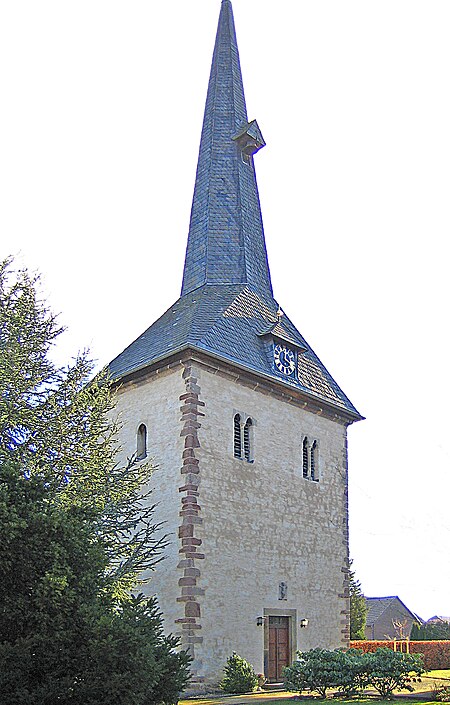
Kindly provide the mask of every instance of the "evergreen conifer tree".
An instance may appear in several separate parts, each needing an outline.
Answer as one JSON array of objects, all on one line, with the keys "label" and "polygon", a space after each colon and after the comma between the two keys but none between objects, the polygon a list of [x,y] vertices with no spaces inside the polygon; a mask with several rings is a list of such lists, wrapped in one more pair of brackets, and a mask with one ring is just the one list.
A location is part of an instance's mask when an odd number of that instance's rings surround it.
[{"label": "evergreen conifer tree", "polygon": [[166,540],[152,520],[152,507],[148,491],[143,497],[141,488],[150,479],[151,467],[131,461],[123,468],[117,462],[116,428],[112,418],[114,402],[104,373],[92,379],[93,365],[86,354],[80,355],[73,365],[64,370],[51,363],[50,350],[62,328],[36,295],[37,280],[25,271],[13,272],[9,259],[0,265],[0,575],[0,701],[5,705],[95,705],[155,705],[175,702],[188,680],[189,657],[185,652],[177,653],[177,638],[163,635],[162,618],[154,599],[134,594],[142,571],[152,569],[162,556]]},{"label": "evergreen conifer tree", "polygon": [[351,568],[353,561],[350,561],[349,580],[350,604],[350,639],[355,640],[365,640],[365,631],[368,608],[362,591],[360,582],[355,578],[355,572]]},{"label": "evergreen conifer tree", "polygon": [[412,641],[437,640],[450,640],[450,624],[445,621],[438,621],[436,622],[422,624],[414,623],[411,629],[410,638]]}]

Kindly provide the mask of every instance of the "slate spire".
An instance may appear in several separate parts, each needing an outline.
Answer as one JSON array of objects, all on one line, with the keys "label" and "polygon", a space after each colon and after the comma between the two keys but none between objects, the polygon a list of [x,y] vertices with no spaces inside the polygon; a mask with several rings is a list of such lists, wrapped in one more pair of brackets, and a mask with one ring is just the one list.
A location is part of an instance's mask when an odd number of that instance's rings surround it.
[{"label": "slate spire", "polygon": [[[252,155],[265,145],[256,121],[248,122],[231,5],[230,0],[222,0],[207,97],[191,216],[181,296],[167,311],[110,363],[109,370],[112,379],[116,381],[135,378],[171,359],[180,360],[179,355],[194,351],[263,379],[284,387],[301,398],[341,416],[349,423],[362,418],[273,297]],[[296,369],[286,373],[274,364],[274,349],[280,344],[290,349],[297,362]]]},{"label": "slate spire", "polygon": [[246,284],[266,298],[272,299],[273,295],[267,258],[258,192],[252,156],[265,144],[256,121],[248,122],[231,1],[222,0],[207,95],[192,208],[181,295],[185,295],[206,284]]}]

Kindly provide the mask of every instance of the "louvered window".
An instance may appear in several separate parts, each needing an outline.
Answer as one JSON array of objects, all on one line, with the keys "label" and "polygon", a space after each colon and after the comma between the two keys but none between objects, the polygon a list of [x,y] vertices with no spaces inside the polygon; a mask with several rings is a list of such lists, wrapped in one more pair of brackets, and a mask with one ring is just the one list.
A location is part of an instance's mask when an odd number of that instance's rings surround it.
[{"label": "louvered window", "polygon": [[239,414],[234,415],[234,457],[238,458],[242,458],[242,451],[241,428],[241,418]]},{"label": "louvered window", "polygon": [[141,424],[138,429],[137,436],[137,443],[136,454],[137,460],[143,460],[147,455],[147,429],[145,424]]},{"label": "louvered window", "polygon": [[244,455],[245,459],[249,462],[251,461],[251,430],[252,422],[251,418],[247,418],[247,420],[244,426]]},{"label": "louvered window", "polygon": [[303,441],[303,454],[302,461],[303,473],[303,477],[306,478],[308,477],[308,440],[306,436]]},{"label": "louvered window", "polygon": [[318,481],[317,454],[317,441],[314,441],[311,447],[310,462],[311,473],[310,476],[312,481]]},{"label": "louvered window", "polygon": [[233,456],[253,464],[254,459],[253,436],[253,428],[255,423],[253,419],[244,413],[236,413],[233,418]]}]

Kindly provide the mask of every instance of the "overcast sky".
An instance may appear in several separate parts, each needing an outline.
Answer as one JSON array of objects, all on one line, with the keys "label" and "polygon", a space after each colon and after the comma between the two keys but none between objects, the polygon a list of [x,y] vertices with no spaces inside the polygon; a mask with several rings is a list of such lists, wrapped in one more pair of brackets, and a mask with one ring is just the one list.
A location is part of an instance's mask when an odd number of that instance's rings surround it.
[{"label": "overcast sky", "polygon": [[[450,3],[446,0],[233,0],[249,117],[257,119],[268,146],[255,158],[274,292],[278,301],[366,420],[349,428],[351,552],[358,577],[367,596],[397,595],[421,617],[450,613],[450,470],[448,263],[450,164]],[[80,349],[88,346],[100,366],[110,361],[162,314],[179,296],[206,89],[220,5],[219,0],[128,0],[0,0],[0,257],[15,253],[20,263],[41,272],[45,296],[68,329],[58,347],[59,360],[66,362]]]}]

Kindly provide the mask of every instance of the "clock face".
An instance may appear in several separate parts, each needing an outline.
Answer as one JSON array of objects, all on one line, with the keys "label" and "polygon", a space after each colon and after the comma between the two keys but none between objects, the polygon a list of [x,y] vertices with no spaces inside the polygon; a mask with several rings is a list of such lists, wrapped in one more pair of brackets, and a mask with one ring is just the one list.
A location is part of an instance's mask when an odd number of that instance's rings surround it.
[{"label": "clock face", "polygon": [[274,348],[274,359],[275,365],[283,374],[290,375],[294,372],[295,368],[295,353],[291,350],[277,343]]}]

